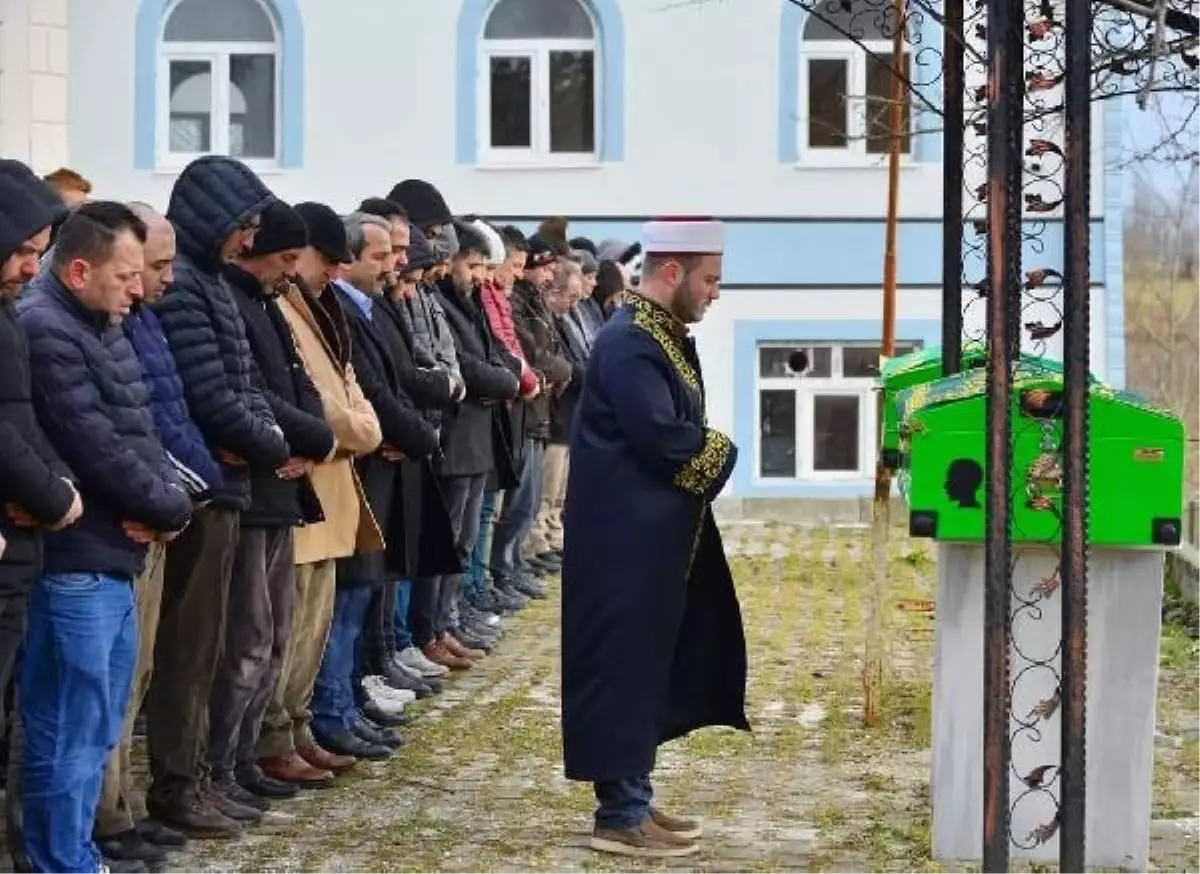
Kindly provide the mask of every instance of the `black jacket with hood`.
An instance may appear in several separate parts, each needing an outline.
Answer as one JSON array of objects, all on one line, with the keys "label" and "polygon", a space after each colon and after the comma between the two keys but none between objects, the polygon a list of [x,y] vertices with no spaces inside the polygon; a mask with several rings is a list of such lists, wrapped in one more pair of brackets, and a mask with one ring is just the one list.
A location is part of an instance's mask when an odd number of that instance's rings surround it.
[{"label": "black jacket with hood", "polygon": [[[250,505],[250,472],[271,473],[290,456],[290,448],[254,378],[252,352],[237,303],[222,273],[220,250],[227,238],[276,199],[250,169],[237,160],[220,156],[205,156],[192,161],[182,172],[174,185],[166,215],[176,230],[178,251],[174,282],[158,306],[158,314],[170,344],[183,383],[192,417],[222,465],[225,483],[213,499],[215,505],[244,511]],[[246,463],[230,465],[220,455],[222,449]]]},{"label": "black jacket with hood", "polygon": [[[332,454],[335,444],[333,433],[326,422],[320,397],[305,368],[290,328],[273,297],[269,296],[257,278],[235,265],[227,265],[224,273],[242,315],[253,358],[256,383],[284,434],[292,454],[316,462],[324,461]],[[266,469],[251,469],[251,504],[242,516],[242,526],[288,526],[324,521],[320,502],[308,476],[287,480]]]},{"label": "black jacket with hood", "polygon": [[[29,354],[26,335],[16,318],[14,301],[0,289],[0,532],[7,544],[0,562],[0,597],[27,591],[32,580],[40,575],[43,549],[41,531],[17,527],[3,510],[4,504],[15,503],[44,524],[52,524],[65,515],[74,500],[71,488],[63,479],[72,479],[72,474],[56,453],[38,423],[33,406]],[[0,265],[7,261],[22,244],[66,212],[60,198],[26,166],[17,161],[0,159]]]}]

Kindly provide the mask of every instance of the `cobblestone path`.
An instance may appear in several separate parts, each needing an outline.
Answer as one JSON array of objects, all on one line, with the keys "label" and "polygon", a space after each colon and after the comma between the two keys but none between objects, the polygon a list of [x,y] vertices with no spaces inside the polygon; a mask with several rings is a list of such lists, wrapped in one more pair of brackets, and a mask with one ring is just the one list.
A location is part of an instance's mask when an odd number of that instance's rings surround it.
[{"label": "cobblestone path", "polygon": [[[857,661],[862,647],[865,578],[869,565],[865,531],[816,531],[743,523],[724,526],[743,605],[751,661],[749,707],[754,735],[711,729],[663,749],[655,782],[664,806],[706,820],[705,853],[678,862],[646,864],[597,856],[585,847],[592,803],[589,790],[561,778],[558,724],[558,604],[553,596],[510,623],[510,632],[486,662],[448,685],[445,693],[420,705],[407,747],[386,764],[362,763],[335,788],[278,805],[272,819],[235,842],[197,842],[175,865],[176,870],[275,871],[609,871],[684,868],[707,871],[850,870],[938,870],[929,856],[928,749],[929,673],[935,569],[927,549],[900,538],[892,545],[886,645],[888,668],[881,728],[863,729]],[[1170,638],[1165,642],[1154,849],[1155,864],[1165,870],[1197,870],[1196,643]]]}]

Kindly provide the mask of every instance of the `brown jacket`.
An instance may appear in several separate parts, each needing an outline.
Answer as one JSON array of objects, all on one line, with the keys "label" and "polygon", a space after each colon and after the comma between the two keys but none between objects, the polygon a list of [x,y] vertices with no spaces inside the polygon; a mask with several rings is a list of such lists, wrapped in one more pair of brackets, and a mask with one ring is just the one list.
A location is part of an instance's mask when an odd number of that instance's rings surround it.
[{"label": "brown jacket", "polygon": [[382,439],[379,422],[371,405],[363,395],[350,364],[341,365],[342,358],[327,342],[307,300],[300,289],[294,286],[277,302],[293,332],[300,355],[320,396],[325,417],[338,443],[335,459],[315,465],[311,479],[324,511],[325,521],[294,529],[295,563],[299,565],[379,550],[383,547],[383,537],[368,505],[352,461],[353,457],[368,454],[377,449]]}]

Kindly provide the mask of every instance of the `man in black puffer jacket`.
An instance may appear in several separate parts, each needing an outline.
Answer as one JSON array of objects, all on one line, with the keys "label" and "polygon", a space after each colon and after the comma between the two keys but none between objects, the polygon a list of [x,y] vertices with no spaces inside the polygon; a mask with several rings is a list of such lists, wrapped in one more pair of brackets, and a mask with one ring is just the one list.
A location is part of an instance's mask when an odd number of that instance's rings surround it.
[{"label": "man in black puffer jacket", "polygon": [[273,474],[292,454],[255,379],[252,352],[238,306],[221,272],[224,266],[251,244],[262,214],[275,198],[251,170],[234,159],[207,155],[188,164],[174,185],[166,215],[176,229],[178,251],[174,284],[156,308],[184,386],[191,416],[222,465],[224,483],[210,505],[196,512],[192,525],[167,551],[160,625],[147,716],[152,781],[147,798],[148,811],[156,819],[190,834],[232,836],[240,830],[239,822],[257,820],[262,814],[211,788],[204,749],[208,741],[209,700],[225,633],[228,595],[241,512],[249,507],[251,473]]},{"label": "man in black puffer jacket", "polygon": [[[66,210],[54,191],[21,162],[0,159],[0,538],[5,544],[0,549],[0,737],[4,737],[9,724],[3,709],[24,634],[27,602],[32,581],[40,576],[43,551],[43,530],[71,525],[83,511],[81,501],[70,479],[72,475],[44,435],[34,412],[26,335],[16,319],[15,303],[23,285],[38,273],[39,258],[49,245],[51,226]],[[21,849],[18,776],[19,768],[14,767],[7,786],[8,846],[14,859],[13,871],[31,868]],[[5,751],[0,760],[2,768],[8,757]]]},{"label": "man in black puffer jacket", "polygon": [[266,208],[252,247],[223,270],[243,318],[259,385],[294,455],[277,470],[251,469],[251,505],[242,513],[230,591],[230,605],[223,659],[211,697],[209,759],[216,789],[237,802],[255,806],[256,798],[280,798],[295,795],[295,786],[266,777],[258,766],[256,749],[263,718],[281,667],[296,592],[292,526],[323,521],[322,509],[309,477],[313,464],[332,458],[336,441],[324,418],[321,400],[305,369],[290,328],[276,302],[308,241],[303,219],[288,205],[278,200]]},{"label": "man in black puffer jacket", "polygon": [[36,412],[51,442],[76,473],[86,509],[77,524],[47,536],[45,572],[32,591],[18,699],[25,736],[23,766],[24,844],[35,871],[96,871],[101,863],[92,835],[99,780],[106,758],[119,739],[137,658],[138,638],[133,582],[143,569],[149,544],[171,540],[189,521],[193,506],[158,438],[138,358],[119,324],[140,295],[146,225],[123,204],[97,200],[80,206],[63,225],[57,238],[52,269],[34,281],[22,296],[17,312],[28,337]]}]

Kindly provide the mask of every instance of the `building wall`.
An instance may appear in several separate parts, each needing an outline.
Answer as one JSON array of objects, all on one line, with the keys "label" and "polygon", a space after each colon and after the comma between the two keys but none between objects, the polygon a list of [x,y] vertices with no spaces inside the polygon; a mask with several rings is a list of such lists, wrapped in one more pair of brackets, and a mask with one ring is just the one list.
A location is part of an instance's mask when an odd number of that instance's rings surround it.
[{"label": "building wall", "polygon": [[0,0],[0,154],[26,162],[39,172],[49,172],[68,163],[69,151],[68,120],[68,77],[70,72],[67,0]]},{"label": "building wall", "polygon": [[[326,0],[268,0],[281,36],[281,166],[260,171],[267,183],[285,200],[319,199],[343,210],[409,176],[435,181],[455,211],[480,213],[531,228],[542,215],[570,217],[572,233],[635,240],[646,217],[665,214],[714,214],[729,223],[724,297],[699,329],[713,423],[735,435],[743,455],[730,489],[738,495],[847,495],[866,491],[867,483],[757,483],[755,445],[758,417],[755,355],[758,342],[844,341],[864,344],[878,337],[886,188],[885,165],[841,168],[808,164],[796,149],[804,16],[791,2],[663,4],[632,0],[585,0],[599,31],[601,96],[600,161],[563,167],[490,167],[475,160],[477,45],[491,0],[448,0],[420,3],[361,0],[351,6]],[[74,0],[71,7],[70,156],[103,196],[136,197],[164,207],[178,167],[159,166],[155,154],[157,41],[168,0]],[[915,148],[901,170],[899,245],[899,339],[937,343],[940,311],[942,189],[938,119],[917,113]],[[1120,384],[1124,369],[1119,176],[1102,172],[1120,142],[1119,106],[1111,101],[1094,109],[1091,247],[1093,370]],[[1062,221],[1051,215],[1041,234],[1043,249],[1026,248],[1026,267],[1062,266]],[[67,0],[37,0],[37,29],[58,27],[44,21]],[[0,15],[16,10],[32,23],[34,0],[0,0]],[[29,83],[66,67],[30,62]],[[968,309],[968,330],[981,331],[982,305]],[[63,129],[39,119],[39,144]],[[0,27],[1,47],[14,39],[7,27]],[[0,113],[7,93],[21,89],[0,85]],[[1054,322],[1052,307],[1032,317]],[[0,64],[22,64],[19,51]]]}]

